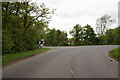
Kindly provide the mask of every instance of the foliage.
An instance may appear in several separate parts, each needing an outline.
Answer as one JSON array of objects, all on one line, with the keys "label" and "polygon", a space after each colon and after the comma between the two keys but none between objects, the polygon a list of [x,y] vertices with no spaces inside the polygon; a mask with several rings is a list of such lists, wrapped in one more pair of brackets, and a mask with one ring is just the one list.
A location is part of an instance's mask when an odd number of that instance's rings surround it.
[{"label": "foliage", "polygon": [[50,46],[51,45],[55,46],[59,46],[62,45],[60,46],[68,45],[68,42],[67,33],[66,33],[63,31],[52,29],[50,30],[49,31],[46,35],[47,36],[46,39],[46,45]]},{"label": "foliage", "polygon": [[73,37],[75,39],[74,44],[75,45],[81,45],[83,42],[83,31],[82,27],[78,24],[76,24],[70,32],[70,33]]},{"label": "foliage", "polygon": [[117,49],[114,49],[110,51],[109,51],[111,56],[117,60],[120,61],[120,48],[115,48]]},{"label": "foliage", "polygon": [[107,45],[114,44],[119,45],[120,43],[120,37],[119,39],[120,35],[120,31],[119,33],[120,29],[120,27],[118,27],[114,29],[110,29],[105,32],[105,34],[98,36],[99,44],[109,44]]},{"label": "foliage", "polygon": [[11,35],[7,32],[9,31],[3,30],[2,29],[2,33],[5,35],[2,37],[3,41],[2,39],[3,43],[1,44],[5,46],[2,46],[3,52],[9,53],[11,50],[11,49],[14,45],[13,41],[12,43]]},{"label": "foliage", "polygon": [[72,46],[75,45],[72,43],[76,40],[73,38],[69,38],[68,41],[69,41],[68,44]]},{"label": "foliage", "polygon": [[30,50],[37,49],[38,47],[37,41],[40,41],[40,39],[45,39],[46,44],[44,45],[51,46],[67,46],[69,40],[69,45],[84,45],[103,44],[120,44],[119,34],[120,34],[119,29],[120,31],[120,27],[118,27],[114,29],[108,29],[108,28],[115,20],[110,17],[112,16],[109,16],[105,15],[100,18],[98,18],[96,22],[98,30],[100,35],[98,36],[95,35],[93,28],[89,25],[87,24],[86,26],[82,27],[78,24],[76,24],[70,32],[70,34],[74,37],[68,40],[67,35],[67,33],[63,31],[54,29],[50,29],[49,30],[48,25],[51,20],[53,15],[54,15],[55,9],[50,10],[50,9],[46,7],[44,3],[37,5],[36,3],[24,2],[3,2],[2,5],[2,45],[3,53],[16,53],[18,52]]},{"label": "foliage", "polygon": [[56,46],[57,44],[57,33],[55,29],[51,29],[50,31],[49,29],[49,33],[47,33],[46,37],[47,35],[47,39],[44,41],[46,41],[46,45],[51,45]]},{"label": "foliage", "polygon": [[53,9],[51,10],[44,5],[44,3],[38,6],[36,3],[24,2],[3,2],[2,5],[2,29],[3,27],[2,31],[3,41],[2,39],[3,49],[3,53],[14,53],[28,50],[32,50],[38,48],[38,45],[36,44],[37,40],[40,40],[41,38],[45,38],[46,32],[45,33],[45,28],[47,28],[47,26],[51,19],[53,15],[55,10]]},{"label": "foliage", "polygon": [[106,44],[106,36],[104,35],[99,35],[101,36],[97,37],[98,41],[98,44]]},{"label": "foliage", "polygon": [[120,26],[118,27],[113,30],[114,39],[113,43],[119,45],[120,45]]},{"label": "foliage", "polygon": [[70,39],[69,40],[69,44],[72,45],[106,45],[104,44],[108,45],[112,44],[119,45],[120,43],[120,37],[119,39],[120,35],[120,27],[118,27],[114,29],[109,29],[104,33],[106,34],[102,34],[98,36],[96,36],[96,34],[94,32],[93,28],[89,25],[87,24],[86,26],[82,27],[78,24],[76,24],[70,32],[70,34],[74,37]]},{"label": "foliage", "polygon": [[96,29],[98,33],[98,35],[100,35],[104,34],[106,30],[108,30],[111,24],[115,22],[115,19],[112,19],[111,16],[106,15],[102,16],[102,17],[97,19],[96,22],[96,27],[97,25]]},{"label": "foliage", "polygon": [[107,30],[105,34],[106,40],[106,44],[114,44],[113,41],[114,43],[114,38],[113,29],[108,29],[110,30]]},{"label": "foliage", "polygon": [[97,43],[96,42],[96,34],[94,32],[93,28],[89,25],[87,24],[84,28],[83,26],[84,30],[84,39],[85,45],[89,45]]},{"label": "foliage", "polygon": [[[89,25],[87,24],[86,26],[82,27],[78,24],[77,23],[75,27],[74,25],[74,27],[70,32],[71,36],[72,35],[74,39],[74,45],[88,45],[95,44],[96,38],[96,34],[94,32],[93,28]],[[71,43],[70,42],[70,44],[71,44]]]}]

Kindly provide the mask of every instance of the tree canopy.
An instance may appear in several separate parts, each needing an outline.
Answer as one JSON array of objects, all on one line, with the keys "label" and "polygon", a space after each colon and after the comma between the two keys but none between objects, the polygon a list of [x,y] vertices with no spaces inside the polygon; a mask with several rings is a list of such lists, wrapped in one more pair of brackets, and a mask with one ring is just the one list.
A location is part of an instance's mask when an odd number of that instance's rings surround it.
[{"label": "tree canopy", "polygon": [[37,40],[41,40],[40,39],[45,37],[45,33],[46,33],[45,29],[47,28],[48,24],[52,17],[54,13],[54,9],[51,10],[44,5],[46,4],[37,5],[36,3],[24,2],[3,2],[2,5],[2,30],[3,38],[2,42],[3,46],[2,46],[4,54],[5,53],[17,52],[21,51],[30,50],[34,49],[38,47],[37,43],[36,45]]},{"label": "tree canopy", "polygon": [[45,4],[43,3],[39,5],[35,4],[37,3],[23,2],[2,2],[2,47],[3,53],[14,53],[23,51],[32,50],[38,48],[39,48],[37,41],[40,41],[40,39],[45,39],[45,45],[48,46],[62,46],[73,45],[77,46],[84,45],[88,45],[103,44],[101,45],[108,44],[120,44],[120,38],[119,40],[120,31],[120,27],[118,27],[114,29],[110,29],[109,26],[116,21],[110,17],[112,16],[105,15],[100,18],[97,19],[96,24],[97,25],[96,29],[98,29],[98,34],[95,34],[95,33],[91,25],[88,24],[82,27],[80,24],[76,24],[70,32],[68,32],[72,35],[72,39],[68,39],[68,33],[59,29],[50,29],[48,26],[49,22],[51,21],[52,17],[55,13],[55,9],[51,9],[47,8]]},{"label": "tree canopy", "polygon": [[111,24],[115,22],[115,19],[112,19],[112,17],[107,15],[106,15],[102,16],[102,17],[97,19],[96,22],[96,30],[98,34],[99,35],[103,34],[109,29]]}]

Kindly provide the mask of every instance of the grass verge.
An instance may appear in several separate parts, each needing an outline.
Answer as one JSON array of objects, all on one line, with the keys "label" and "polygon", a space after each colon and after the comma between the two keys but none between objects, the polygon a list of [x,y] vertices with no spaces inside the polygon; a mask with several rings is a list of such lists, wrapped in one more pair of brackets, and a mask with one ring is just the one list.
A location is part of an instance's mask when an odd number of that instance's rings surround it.
[{"label": "grass verge", "polygon": [[48,48],[44,48],[40,49],[33,50],[22,52],[9,54],[2,55],[2,65],[4,65],[14,61],[18,59],[22,59],[23,58],[32,56],[36,54],[43,53],[51,49]]},{"label": "grass verge", "polygon": [[113,58],[118,61],[120,61],[120,48],[115,48],[117,49],[114,49],[110,51],[109,52],[112,57]]}]

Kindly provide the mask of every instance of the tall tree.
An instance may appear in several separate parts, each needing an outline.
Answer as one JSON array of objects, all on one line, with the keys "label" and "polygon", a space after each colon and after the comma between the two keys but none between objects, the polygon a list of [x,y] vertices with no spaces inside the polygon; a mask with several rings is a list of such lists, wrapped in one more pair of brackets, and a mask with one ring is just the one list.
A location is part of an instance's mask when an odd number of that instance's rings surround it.
[{"label": "tall tree", "polygon": [[86,24],[88,25],[84,26],[84,40],[85,44],[89,45],[90,44],[95,44],[96,42],[96,34],[95,34],[93,29],[90,25]]},{"label": "tall tree", "polygon": [[59,30],[52,29],[50,30],[49,31],[46,35],[47,36],[46,39],[46,45],[59,46],[69,45],[68,44],[68,42],[67,33],[63,31]]},{"label": "tall tree", "polygon": [[68,42],[67,33],[63,31],[61,31],[61,34],[59,36],[60,42],[59,40],[59,45],[64,45],[62,46],[68,45]]},{"label": "tall tree", "polygon": [[46,45],[58,46],[57,45],[57,33],[55,29],[50,29],[52,30],[48,30],[50,31],[46,34],[47,38],[45,41],[46,41]]},{"label": "tall tree", "polygon": [[75,45],[79,45],[83,43],[83,28],[78,24],[76,24],[70,32],[70,33],[73,37],[74,39],[75,37],[75,42],[74,40]]},{"label": "tall tree", "polygon": [[[24,2],[3,2],[2,5],[2,15],[3,37],[3,41],[2,39],[3,46],[2,46],[4,50],[2,51],[7,52],[17,52],[21,51],[34,49],[38,47],[37,46],[36,41],[40,39],[40,38],[44,38],[45,36],[45,28],[47,28],[47,26],[52,17],[54,13],[54,9],[51,10],[48,8],[42,3],[42,4],[38,6],[36,3]],[[9,45],[9,46],[7,49],[7,45]],[[6,42],[7,40],[7,44]]]},{"label": "tall tree", "polygon": [[98,34],[99,35],[104,34],[107,29],[109,29],[110,25],[115,22],[115,19],[112,19],[111,16],[105,15],[103,16],[102,17],[97,19],[96,22],[96,30]]}]

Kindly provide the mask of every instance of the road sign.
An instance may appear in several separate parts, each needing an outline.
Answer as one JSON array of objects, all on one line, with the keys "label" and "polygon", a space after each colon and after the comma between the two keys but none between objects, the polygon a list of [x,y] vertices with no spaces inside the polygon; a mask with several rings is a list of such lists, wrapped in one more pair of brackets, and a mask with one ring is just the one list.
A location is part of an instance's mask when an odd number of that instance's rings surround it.
[{"label": "road sign", "polygon": [[42,39],[40,40],[44,42],[44,39]]},{"label": "road sign", "polygon": [[40,45],[43,46],[43,44]]},{"label": "road sign", "polygon": [[45,43],[44,39],[41,39],[41,43],[39,44],[44,44]]}]

